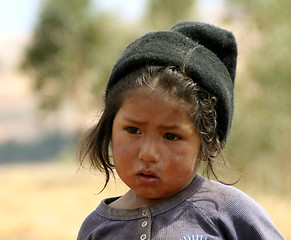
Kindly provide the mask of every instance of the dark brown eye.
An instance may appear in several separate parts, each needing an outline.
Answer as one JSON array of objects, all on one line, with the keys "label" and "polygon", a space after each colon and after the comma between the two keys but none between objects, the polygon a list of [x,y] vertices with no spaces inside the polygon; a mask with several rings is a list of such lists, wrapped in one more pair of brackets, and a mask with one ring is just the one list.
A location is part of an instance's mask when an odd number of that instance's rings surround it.
[{"label": "dark brown eye", "polygon": [[141,134],[140,130],[138,128],[134,127],[128,127],[124,129],[130,134]]},{"label": "dark brown eye", "polygon": [[171,133],[166,133],[164,136],[165,139],[172,141],[176,141],[180,139],[180,137],[175,134]]}]

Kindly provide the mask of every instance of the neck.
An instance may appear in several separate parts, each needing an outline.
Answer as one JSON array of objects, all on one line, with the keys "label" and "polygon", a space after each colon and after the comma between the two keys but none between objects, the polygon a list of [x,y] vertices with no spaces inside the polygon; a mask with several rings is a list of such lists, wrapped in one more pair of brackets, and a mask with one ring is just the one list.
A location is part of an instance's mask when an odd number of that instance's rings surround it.
[{"label": "neck", "polygon": [[146,206],[150,207],[161,203],[166,201],[169,198],[161,199],[146,199],[139,196],[134,192],[134,191],[130,190],[128,192],[118,199],[110,204],[110,207],[120,209],[132,209],[139,208],[145,206]]}]

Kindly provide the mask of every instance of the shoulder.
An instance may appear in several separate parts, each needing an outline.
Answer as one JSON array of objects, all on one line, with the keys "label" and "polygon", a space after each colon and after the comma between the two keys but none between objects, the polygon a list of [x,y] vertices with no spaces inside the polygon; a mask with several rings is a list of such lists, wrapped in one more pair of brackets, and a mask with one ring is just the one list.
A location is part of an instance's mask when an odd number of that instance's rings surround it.
[{"label": "shoulder", "polygon": [[203,185],[200,192],[202,196],[207,196],[212,199],[212,201],[216,203],[218,208],[217,209],[221,214],[225,213],[243,215],[249,212],[259,212],[268,216],[267,212],[253,199],[249,196],[240,190],[232,186],[225,185],[217,182],[211,181],[206,180]]},{"label": "shoulder", "polygon": [[96,226],[100,226],[101,223],[102,225],[102,221],[100,221],[100,217],[97,213],[95,209],[94,211],[87,216],[83,222],[79,231],[77,240],[82,239],[88,239],[88,238],[91,234],[96,228]]},{"label": "shoulder", "polygon": [[[111,220],[108,216],[110,216],[110,213],[107,213],[107,206],[105,203],[106,198],[105,200],[104,200],[100,203],[96,209],[87,216],[83,222],[79,231],[78,238],[77,237],[78,240],[89,239],[93,239],[92,235],[94,235],[96,231],[99,232],[105,231],[103,230],[106,229],[108,224]],[[116,198],[112,198],[112,200],[113,201]],[[111,199],[107,199],[110,200],[111,200]]]},{"label": "shoulder", "polygon": [[215,211],[218,215],[225,214],[236,214],[240,215],[253,210],[259,211],[267,215],[268,215],[266,211],[254,200],[246,194],[238,189],[234,187],[222,184],[214,181],[210,181],[205,179],[201,185],[198,191],[187,200],[191,202],[196,206],[204,208],[204,205],[209,210]]},{"label": "shoulder", "polygon": [[205,180],[197,193],[187,200],[194,206],[217,227],[218,231],[223,232],[228,238],[265,239],[284,239],[274,225],[269,215],[264,208],[259,205],[256,201],[243,192],[236,188],[231,186],[228,186],[212,181]]}]

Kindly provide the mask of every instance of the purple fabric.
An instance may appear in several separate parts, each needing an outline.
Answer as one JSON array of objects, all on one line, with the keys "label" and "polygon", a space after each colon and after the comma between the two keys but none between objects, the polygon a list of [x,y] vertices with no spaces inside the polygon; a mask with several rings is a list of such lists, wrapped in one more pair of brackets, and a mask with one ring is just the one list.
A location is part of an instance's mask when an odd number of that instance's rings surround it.
[{"label": "purple fabric", "polygon": [[143,207],[131,210],[113,209],[107,205],[118,198],[112,198],[103,200],[97,208],[85,220],[79,232],[78,240],[113,239],[155,239],[194,240],[239,239],[243,240],[247,239],[256,240],[262,239],[267,240],[279,240],[284,238],[276,228],[267,212],[252,199],[244,193],[233,187],[227,186],[213,181],[209,181],[198,175],[197,175],[189,186],[166,202],[152,207]]}]

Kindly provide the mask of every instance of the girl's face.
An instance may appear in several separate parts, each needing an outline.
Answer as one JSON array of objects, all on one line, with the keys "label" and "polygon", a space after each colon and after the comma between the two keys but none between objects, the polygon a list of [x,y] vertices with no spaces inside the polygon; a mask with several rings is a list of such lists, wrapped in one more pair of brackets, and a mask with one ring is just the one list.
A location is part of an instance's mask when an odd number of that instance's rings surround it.
[{"label": "girl's face", "polygon": [[197,171],[199,165],[198,154],[200,147],[200,138],[187,114],[190,107],[175,99],[166,97],[161,97],[156,94],[150,94],[149,90],[140,88],[125,99],[114,120],[113,125],[112,141],[113,157],[116,170],[123,182],[129,187],[137,202],[142,204],[153,205],[158,202],[162,202],[185,188],[193,179]]}]

